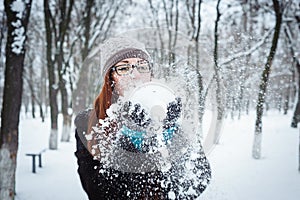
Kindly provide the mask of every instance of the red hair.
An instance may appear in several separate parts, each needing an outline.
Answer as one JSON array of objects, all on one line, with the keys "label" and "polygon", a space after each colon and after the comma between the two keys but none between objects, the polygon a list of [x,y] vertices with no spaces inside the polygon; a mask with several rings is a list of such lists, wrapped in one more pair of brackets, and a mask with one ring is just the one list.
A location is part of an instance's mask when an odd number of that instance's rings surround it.
[{"label": "red hair", "polygon": [[[111,73],[107,73],[105,77],[103,86],[100,93],[96,98],[94,102],[94,108],[91,112],[89,119],[88,126],[88,133],[91,133],[92,129],[92,127],[99,123],[99,119],[103,119],[107,116],[106,111],[111,105],[112,103],[112,95],[113,89],[112,84]],[[91,152],[92,146],[93,144],[94,146],[95,142],[94,140],[89,140],[91,141],[87,141],[88,150]]]},{"label": "red hair", "polygon": [[96,115],[98,119],[103,119],[107,116],[106,114],[106,110],[111,106],[112,94],[113,89],[112,88],[112,82],[111,77],[109,72],[105,77],[104,84],[100,93],[97,97],[94,102],[94,108]]},{"label": "red hair", "polygon": [[[105,77],[104,83],[102,89],[100,93],[96,98],[94,102],[94,108],[91,113],[89,120],[88,129],[88,133],[91,133],[92,129],[92,127],[99,123],[99,119],[103,119],[107,116],[106,111],[111,105],[112,103],[113,85],[112,87],[113,82],[112,78],[111,73],[107,73]],[[159,177],[155,182],[151,184],[151,188],[152,198],[156,200],[162,199],[164,198],[164,194],[161,188],[160,182],[159,181]],[[97,144],[97,140],[93,138],[92,140],[88,140],[87,143],[88,149],[91,154],[93,147],[92,146]],[[144,189],[142,192],[142,199],[148,199],[148,196],[150,193],[146,188],[147,183],[144,183]],[[98,148],[94,148],[95,152],[94,152],[93,156],[100,160],[101,158],[100,150]]]}]

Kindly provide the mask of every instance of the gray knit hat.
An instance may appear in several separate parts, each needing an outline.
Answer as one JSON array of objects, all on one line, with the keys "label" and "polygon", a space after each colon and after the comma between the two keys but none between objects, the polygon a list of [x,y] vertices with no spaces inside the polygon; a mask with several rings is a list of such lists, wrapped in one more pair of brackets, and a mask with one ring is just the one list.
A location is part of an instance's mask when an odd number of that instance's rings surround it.
[{"label": "gray knit hat", "polygon": [[144,44],[136,40],[130,38],[124,37],[114,37],[116,38],[111,38],[105,41],[101,46],[100,54],[101,70],[101,76],[104,78],[106,74],[112,66],[113,66],[122,60],[128,58],[140,58],[149,61],[150,57],[150,56],[146,50]]}]

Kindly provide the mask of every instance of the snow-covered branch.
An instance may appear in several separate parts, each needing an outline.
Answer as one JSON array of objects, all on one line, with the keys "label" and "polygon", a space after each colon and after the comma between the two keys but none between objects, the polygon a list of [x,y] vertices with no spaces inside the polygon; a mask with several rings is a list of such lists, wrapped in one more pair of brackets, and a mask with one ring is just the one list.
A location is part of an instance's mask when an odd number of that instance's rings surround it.
[{"label": "snow-covered branch", "polygon": [[269,29],[271,30],[267,31],[260,41],[255,45],[251,48],[243,52],[237,53],[225,60],[221,62],[219,66],[222,67],[224,65],[228,64],[233,61],[241,57],[243,57],[251,54],[264,44],[266,40],[269,36],[273,30],[274,29]]}]

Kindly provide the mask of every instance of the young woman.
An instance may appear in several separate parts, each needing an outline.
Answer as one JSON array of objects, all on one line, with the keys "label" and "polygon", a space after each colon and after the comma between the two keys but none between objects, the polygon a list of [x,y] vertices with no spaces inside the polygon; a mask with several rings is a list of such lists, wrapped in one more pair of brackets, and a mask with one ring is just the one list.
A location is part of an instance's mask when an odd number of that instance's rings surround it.
[{"label": "young woman", "polygon": [[[94,108],[79,113],[75,119],[76,131],[75,135],[77,143],[77,149],[75,153],[78,161],[78,171],[82,185],[90,200],[113,199],[194,199],[202,193],[210,181],[211,173],[209,164],[201,146],[197,151],[188,150],[174,162],[172,162],[170,167],[165,170],[157,166],[157,157],[149,154],[152,145],[158,144],[153,138],[150,140],[142,137],[143,131],[149,124],[151,120],[140,104],[133,105],[128,101],[121,107],[120,114],[117,118],[119,122],[113,120],[109,122],[108,127],[103,128],[105,121],[108,117],[107,111],[111,105],[117,102],[120,96],[123,96],[124,92],[129,85],[136,85],[142,82],[147,82],[151,80],[151,70],[150,57],[143,44],[128,38],[111,38],[102,45],[101,60],[102,64],[100,68],[104,82],[100,93],[94,101]],[[164,142],[171,143],[176,140],[175,136],[179,129],[174,127],[181,110],[181,102],[179,98],[176,101],[169,104],[167,115],[164,121]],[[118,138],[117,144],[121,150],[111,157],[110,165],[106,165],[107,159],[105,158],[104,151],[98,146],[104,146],[109,149],[116,139]],[[90,134],[95,126],[105,131],[102,138],[109,138],[109,141],[103,140],[99,137]],[[185,141],[177,139],[177,144]]]}]

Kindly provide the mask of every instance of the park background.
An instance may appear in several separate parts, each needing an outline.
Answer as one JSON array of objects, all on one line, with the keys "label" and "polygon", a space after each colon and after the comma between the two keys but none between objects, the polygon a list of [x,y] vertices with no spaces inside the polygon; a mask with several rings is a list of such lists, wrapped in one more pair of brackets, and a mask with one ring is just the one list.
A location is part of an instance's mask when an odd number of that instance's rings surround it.
[{"label": "park background", "polygon": [[[213,135],[207,153],[213,172],[211,184],[203,194],[202,199],[298,199],[300,184],[299,174],[300,168],[300,154],[298,122],[300,118],[299,74],[300,70],[300,0],[273,1],[261,0],[219,0],[215,1],[201,0],[140,0],[85,1],[63,0],[4,0],[0,5],[0,91],[1,97],[0,170],[0,199],[86,199],[85,194],[81,187],[76,170],[74,131],[73,118],[80,110],[90,107],[102,81],[99,77],[99,70],[88,62],[100,43],[112,36],[133,36],[142,41],[151,41],[151,36],[155,36],[158,42],[154,42],[150,49],[165,55],[156,59],[167,64],[160,73],[160,78],[167,79],[177,70],[175,63],[180,59],[187,60],[189,67],[185,71],[194,77],[191,81],[199,104],[199,122],[204,144],[208,132]],[[47,149],[43,154],[43,168],[37,168],[37,173],[31,173],[31,159],[25,153],[36,152]],[[180,48],[184,43],[188,48]],[[210,101],[217,102],[210,105]]]}]

